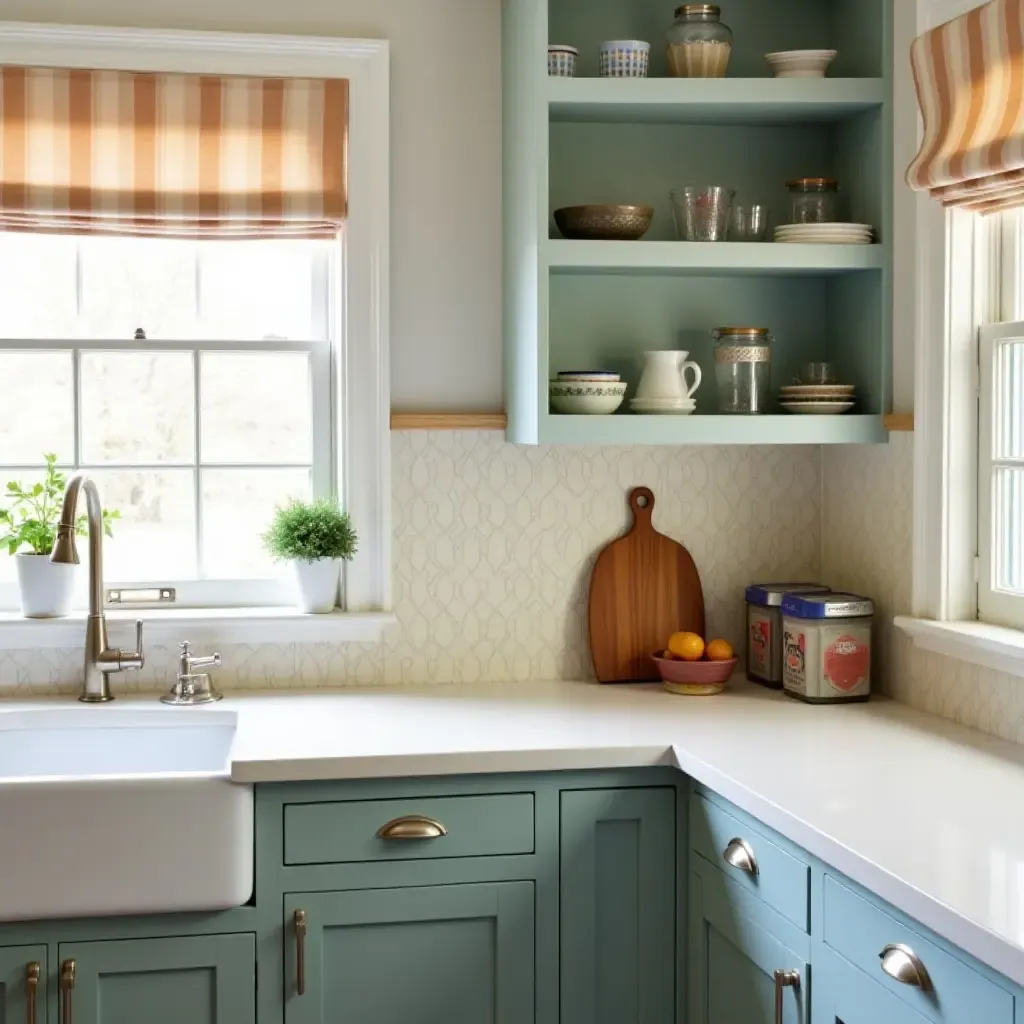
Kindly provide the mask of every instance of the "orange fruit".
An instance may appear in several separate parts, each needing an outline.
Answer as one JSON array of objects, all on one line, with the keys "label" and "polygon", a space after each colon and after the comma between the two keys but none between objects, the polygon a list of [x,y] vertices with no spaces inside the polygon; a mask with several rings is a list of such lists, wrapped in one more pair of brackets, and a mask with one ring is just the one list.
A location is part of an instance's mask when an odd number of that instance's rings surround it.
[{"label": "orange fruit", "polygon": [[701,659],[705,648],[704,640],[697,634],[689,632],[676,632],[669,638],[668,648],[673,654],[686,661],[696,661]]},{"label": "orange fruit", "polygon": [[734,652],[732,647],[726,640],[718,638],[709,642],[706,649],[706,656],[709,661],[722,661],[731,660],[734,656]]}]

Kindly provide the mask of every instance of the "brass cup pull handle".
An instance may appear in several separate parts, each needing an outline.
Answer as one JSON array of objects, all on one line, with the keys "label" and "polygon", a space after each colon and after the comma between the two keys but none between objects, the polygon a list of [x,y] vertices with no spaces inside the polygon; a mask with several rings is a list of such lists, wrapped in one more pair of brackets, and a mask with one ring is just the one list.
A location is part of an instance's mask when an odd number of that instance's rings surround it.
[{"label": "brass cup pull handle", "polygon": [[73,958],[62,962],[60,972],[59,985],[61,993],[61,1024],[73,1024],[72,994],[75,982],[76,964]]},{"label": "brass cup pull handle", "polygon": [[759,876],[759,867],[753,849],[746,841],[740,838],[732,838],[723,852],[723,858],[729,865],[738,869],[753,877]]},{"label": "brass cup pull handle", "polygon": [[879,954],[881,970],[890,977],[903,984],[929,992],[933,989],[931,978],[924,964],[911,948],[902,944],[887,944]]},{"label": "brass cup pull handle", "polygon": [[775,970],[774,975],[774,1024],[784,1024],[784,991],[786,987],[798,988],[800,984],[800,973],[795,970]]},{"label": "brass cup pull handle", "polygon": [[436,820],[425,816],[417,815],[408,815],[391,820],[380,827],[375,835],[382,840],[419,840],[439,838],[448,835],[447,830],[443,824]]},{"label": "brass cup pull handle", "polygon": [[307,913],[303,910],[299,909],[294,912],[293,919],[296,943],[296,991],[299,996],[305,995],[305,939],[307,931]]},{"label": "brass cup pull handle", "polygon": [[40,964],[34,961],[26,964],[25,979],[26,1011],[26,1018],[27,1024],[36,1024],[37,1018],[37,993],[41,970]]}]

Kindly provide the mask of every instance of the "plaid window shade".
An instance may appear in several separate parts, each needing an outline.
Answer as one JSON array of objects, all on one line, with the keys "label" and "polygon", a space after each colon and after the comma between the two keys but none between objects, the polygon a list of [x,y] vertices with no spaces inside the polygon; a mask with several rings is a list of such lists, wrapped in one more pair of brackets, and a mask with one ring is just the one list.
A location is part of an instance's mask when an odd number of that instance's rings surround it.
[{"label": "plaid window shade", "polygon": [[924,127],[923,144],[906,177],[912,188],[929,192],[944,204],[987,213],[1024,205],[1024,3],[1020,0],[993,0],[919,37],[912,46],[911,56]]},{"label": "plaid window shade", "polygon": [[346,156],[348,113],[347,80],[231,77],[5,66],[0,67],[0,230],[217,238],[333,237],[346,216]]}]

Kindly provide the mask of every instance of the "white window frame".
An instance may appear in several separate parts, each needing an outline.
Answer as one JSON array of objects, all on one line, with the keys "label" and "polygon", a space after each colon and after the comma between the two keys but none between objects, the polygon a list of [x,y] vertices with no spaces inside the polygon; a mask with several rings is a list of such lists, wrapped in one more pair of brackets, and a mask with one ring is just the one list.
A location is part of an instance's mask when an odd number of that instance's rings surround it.
[{"label": "white window frame", "polygon": [[[145,611],[148,633],[153,642],[180,640],[186,628],[201,641],[374,640],[391,621],[391,508],[389,342],[389,275],[390,151],[389,43],[383,40],[106,28],[0,22],[0,63],[190,74],[346,78],[349,82],[348,213],[343,260],[339,261],[340,330],[333,361],[335,415],[334,470],[342,503],[350,513],[359,534],[358,553],[344,568],[343,609],[327,616],[305,616],[286,608]],[[65,647],[81,644],[83,626],[78,618],[40,623],[0,615],[0,643],[4,646]]]}]

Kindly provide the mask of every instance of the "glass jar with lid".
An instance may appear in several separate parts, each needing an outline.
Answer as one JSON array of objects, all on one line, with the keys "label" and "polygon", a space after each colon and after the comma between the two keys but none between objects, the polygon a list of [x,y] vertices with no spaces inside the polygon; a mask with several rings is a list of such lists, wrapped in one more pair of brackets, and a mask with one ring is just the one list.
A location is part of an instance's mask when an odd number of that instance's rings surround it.
[{"label": "glass jar with lid", "polygon": [[669,77],[720,78],[725,76],[731,54],[733,34],[730,28],[721,22],[721,9],[718,5],[705,3],[687,3],[675,8],[675,23],[669,29],[667,35],[667,62]]},{"label": "glass jar with lid", "polygon": [[787,181],[791,202],[791,224],[829,223],[838,221],[838,183],[833,179],[809,177]]},{"label": "glass jar with lid", "polygon": [[716,342],[714,356],[719,412],[725,414],[761,414],[767,411],[770,395],[770,374],[773,338],[766,327],[719,327],[712,332]]}]

